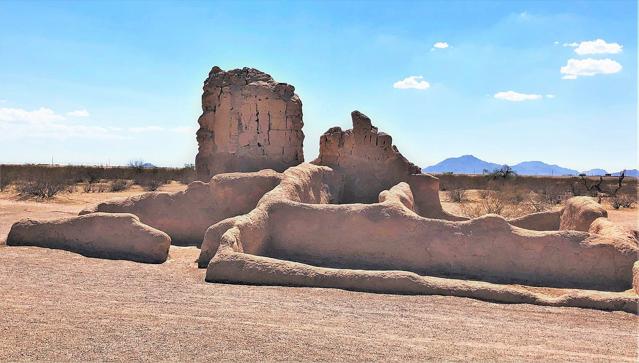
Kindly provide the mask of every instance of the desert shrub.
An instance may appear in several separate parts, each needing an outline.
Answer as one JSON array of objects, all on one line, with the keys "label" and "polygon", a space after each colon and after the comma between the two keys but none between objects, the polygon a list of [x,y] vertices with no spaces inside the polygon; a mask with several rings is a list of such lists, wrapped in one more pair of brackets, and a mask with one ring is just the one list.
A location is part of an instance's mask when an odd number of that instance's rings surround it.
[{"label": "desert shrub", "polygon": [[89,193],[93,192],[93,184],[87,181],[87,182],[82,183],[82,191],[85,193]]},{"label": "desert shrub", "polygon": [[32,164],[14,165],[0,164],[0,189],[4,189],[8,186],[15,185],[43,178],[67,180],[71,184],[77,184],[81,191],[87,188],[87,192],[110,191],[110,182],[118,179],[133,180],[142,176],[152,175],[162,181],[174,180],[186,183],[196,180],[195,169],[192,164],[179,168],[145,168],[143,163],[135,162],[133,167],[84,166],[70,165],[65,166],[59,165],[38,165]]},{"label": "desert shrub", "polygon": [[516,204],[523,202],[529,198],[530,192],[524,188],[520,188],[515,185],[511,184],[504,184],[501,188],[498,194],[497,198],[502,199],[505,203]]},{"label": "desert shrub", "polygon": [[83,192],[88,193],[101,193],[105,192],[109,190],[109,186],[108,183],[104,182],[94,182],[92,183],[87,181],[87,182],[82,183],[82,188]]},{"label": "desert shrub", "polygon": [[467,200],[465,190],[461,189],[455,189],[448,192],[448,197],[449,201],[457,203],[461,203]]},{"label": "desert shrub", "polygon": [[16,185],[16,189],[21,196],[29,196],[41,199],[46,199],[54,197],[56,195],[69,189],[69,183],[66,181],[58,179],[37,179],[39,180],[24,181],[20,182]]},{"label": "desert shrub", "polygon": [[488,214],[494,214],[503,215],[506,207],[506,204],[503,199],[496,197],[491,195],[477,203],[466,203],[461,205],[461,210],[464,215],[470,218],[476,218]]},{"label": "desert shrub", "polygon": [[562,203],[564,199],[565,200],[567,196],[565,191],[561,190],[559,187],[551,185],[550,186],[546,185],[540,194],[543,198],[545,203],[555,205]]},{"label": "desert shrub", "polygon": [[490,180],[503,179],[511,179],[516,178],[517,174],[511,167],[507,165],[503,165],[500,169],[495,169],[491,172],[487,171],[489,170],[484,170],[483,174]]},{"label": "desert shrub", "polygon": [[110,191],[113,192],[119,192],[125,190],[130,186],[129,181],[122,179],[118,179],[114,181],[113,181],[110,186]]},{"label": "desert shrub", "polygon": [[145,162],[142,160],[133,160],[129,162],[128,166],[132,169],[137,173],[142,173],[145,167]]},{"label": "desert shrub", "polygon": [[166,183],[159,180],[154,179],[150,179],[145,181],[140,184],[145,190],[150,191],[155,191],[161,186]]},{"label": "desert shrub", "polygon": [[489,197],[491,194],[492,193],[488,190],[482,190],[484,189],[480,190],[479,189],[478,193],[481,199],[485,199]]},{"label": "desert shrub", "polygon": [[550,210],[555,203],[551,202],[543,195],[532,195],[523,203],[520,214],[524,214],[541,212]]},{"label": "desert shrub", "polygon": [[180,170],[179,177],[175,180],[184,184],[188,184],[196,180],[197,180],[196,172],[194,164],[186,164],[183,166],[185,167]]},{"label": "desert shrub", "polygon": [[637,202],[636,194],[635,196],[627,194],[619,194],[611,197],[610,200],[611,205],[614,209],[627,208],[632,208]]}]

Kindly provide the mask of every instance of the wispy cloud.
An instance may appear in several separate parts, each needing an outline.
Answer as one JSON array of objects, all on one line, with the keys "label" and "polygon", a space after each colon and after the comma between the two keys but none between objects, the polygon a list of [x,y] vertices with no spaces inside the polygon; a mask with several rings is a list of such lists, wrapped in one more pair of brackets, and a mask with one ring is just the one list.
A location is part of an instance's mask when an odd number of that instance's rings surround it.
[{"label": "wispy cloud", "polygon": [[504,91],[495,93],[493,97],[496,99],[508,101],[513,102],[519,102],[524,101],[537,100],[543,98],[543,96],[538,94],[529,94],[517,92],[510,90],[508,91]]},{"label": "wispy cloud", "polygon": [[85,109],[79,109],[81,110],[77,110],[71,111],[66,113],[67,116],[74,117],[88,117],[90,116],[89,112]]},{"label": "wispy cloud", "polygon": [[41,107],[41,108],[31,111],[26,110],[18,108],[0,108],[0,121],[11,122],[23,121],[28,122],[46,122],[64,120],[64,116],[57,114],[53,110],[49,108]]},{"label": "wispy cloud", "polygon": [[596,59],[588,58],[586,59],[569,59],[566,65],[560,68],[560,73],[564,75],[562,79],[574,79],[585,76],[593,76],[599,74],[612,74],[620,72],[623,68],[621,64],[611,59]]},{"label": "wispy cloud", "polygon": [[117,136],[104,127],[74,123],[69,121],[62,115],[57,113],[50,108],[43,107],[33,110],[27,110],[19,108],[0,108],[0,135],[7,131],[9,135],[17,137],[34,137],[55,138],[62,139],[71,137],[94,138],[112,138]]},{"label": "wispy cloud", "polygon": [[[41,107],[33,110],[28,110],[20,108],[0,108],[0,139],[4,137],[59,139],[77,138],[90,139],[125,139],[132,138],[132,134],[151,132],[168,132],[185,133],[196,129],[192,127],[171,127],[167,128],[153,125],[124,128],[108,126],[99,126],[75,122],[47,107]],[[80,117],[88,117],[89,113],[85,110],[66,112],[66,116],[75,118]]]},{"label": "wispy cloud", "polygon": [[393,84],[393,88],[400,89],[413,89],[424,90],[429,88],[430,86],[429,82],[423,80],[423,76],[410,76],[402,80],[398,81]]},{"label": "wispy cloud", "polygon": [[597,39],[590,41],[583,41],[579,43],[574,42],[570,43],[564,43],[563,46],[566,47],[570,47],[574,48],[575,53],[580,55],[603,54],[617,54],[623,51],[623,47],[620,43],[609,43],[602,39]]},{"label": "wispy cloud", "polygon": [[550,99],[554,99],[556,96],[553,94],[546,94],[545,97]]}]

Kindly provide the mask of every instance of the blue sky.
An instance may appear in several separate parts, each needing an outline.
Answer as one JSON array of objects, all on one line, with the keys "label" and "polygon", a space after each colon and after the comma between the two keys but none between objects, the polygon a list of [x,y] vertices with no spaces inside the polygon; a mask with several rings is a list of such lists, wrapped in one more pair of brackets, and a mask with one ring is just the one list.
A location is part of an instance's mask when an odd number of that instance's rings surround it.
[{"label": "blue sky", "polygon": [[331,126],[350,127],[350,111],[357,109],[368,115],[379,129],[390,134],[402,153],[418,165],[428,166],[448,157],[471,154],[492,162],[513,164],[524,160],[539,160],[581,170],[598,167],[614,171],[637,166],[637,6],[635,1],[573,2],[514,1],[510,2],[382,2],[292,2],[113,2],[1,1],[0,6],[0,163],[49,162],[95,164],[124,164],[136,158],[164,166],[178,166],[193,162],[197,149],[195,138],[203,81],[214,64],[226,69],[248,66],[270,73],[276,80],[293,84],[303,102],[306,161],[317,157],[319,136]]}]

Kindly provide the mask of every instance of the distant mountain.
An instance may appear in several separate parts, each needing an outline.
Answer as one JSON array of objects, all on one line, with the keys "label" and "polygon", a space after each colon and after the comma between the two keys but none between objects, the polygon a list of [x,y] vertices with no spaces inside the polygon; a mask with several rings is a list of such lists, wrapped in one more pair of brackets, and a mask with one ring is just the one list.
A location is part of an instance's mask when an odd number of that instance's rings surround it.
[{"label": "distant mountain", "polygon": [[592,169],[584,171],[582,173],[588,176],[604,176],[609,173],[606,170],[602,169]]},{"label": "distant mountain", "polygon": [[[481,174],[485,170],[493,171],[504,165],[485,161],[478,158],[472,155],[464,155],[459,157],[446,159],[441,162],[423,169],[423,172],[430,173],[440,173],[451,172],[457,174]],[[577,175],[580,173],[576,170],[562,167],[557,165],[549,164],[539,161],[527,161],[511,166],[515,172],[521,175],[546,175],[550,176]]]},{"label": "distant mountain", "polygon": [[[639,177],[639,170],[635,169],[627,169],[625,173],[625,176],[638,177]],[[621,173],[621,171],[614,173],[611,175],[615,176],[619,176]]]},{"label": "distant mountain", "polygon": [[430,173],[440,173],[451,172],[459,174],[482,174],[483,170],[486,169],[491,171],[500,167],[503,165],[487,162],[479,159],[472,155],[464,155],[459,157],[446,159],[439,163],[423,169],[423,172]]},{"label": "distant mountain", "polygon": [[524,175],[547,175],[554,176],[573,175],[577,175],[580,173],[576,170],[570,169],[562,167],[557,165],[549,164],[539,161],[527,161],[512,166],[512,168],[517,174]]}]

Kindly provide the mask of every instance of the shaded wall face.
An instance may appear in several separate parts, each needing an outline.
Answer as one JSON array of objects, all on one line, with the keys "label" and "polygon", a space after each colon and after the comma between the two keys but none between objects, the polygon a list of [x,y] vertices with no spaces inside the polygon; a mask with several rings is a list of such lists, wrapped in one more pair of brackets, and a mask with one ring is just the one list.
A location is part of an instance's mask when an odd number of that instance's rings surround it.
[{"label": "shaded wall face", "polygon": [[405,270],[427,275],[448,276],[497,282],[559,287],[570,287],[621,291],[629,288],[632,265],[637,256],[632,253],[623,253],[607,243],[604,236],[592,236],[579,232],[535,232],[511,227],[502,217],[490,216],[465,222],[454,223],[411,216],[405,209],[381,204],[361,205],[300,205],[279,204],[271,209],[269,219],[270,236],[264,254],[270,257],[306,263],[317,266],[362,269]]},{"label": "shaded wall face", "polygon": [[99,204],[92,210],[83,211],[83,215],[91,212],[130,213],[137,215],[143,223],[163,231],[172,237],[172,244],[185,245],[200,245],[208,227],[226,218],[248,213],[255,207],[264,194],[273,189],[281,181],[281,174],[271,171],[241,174],[237,173],[221,174],[216,176],[208,183],[197,182],[191,183],[186,191],[174,193],[149,193],[134,197],[104,202]]}]

